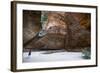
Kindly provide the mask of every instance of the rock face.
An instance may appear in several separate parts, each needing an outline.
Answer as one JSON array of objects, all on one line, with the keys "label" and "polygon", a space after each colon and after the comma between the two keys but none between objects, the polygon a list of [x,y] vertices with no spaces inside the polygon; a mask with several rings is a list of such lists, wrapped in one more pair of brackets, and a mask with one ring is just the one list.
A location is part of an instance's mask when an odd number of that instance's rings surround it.
[{"label": "rock face", "polygon": [[41,13],[42,12],[38,11],[33,12],[35,11],[30,11],[24,10],[23,13],[23,42],[24,44],[34,37],[38,31],[39,32],[41,29],[41,23],[40,25],[41,17]]},{"label": "rock face", "polygon": [[[41,18],[41,12],[37,11],[39,12],[31,13],[29,14],[31,14],[34,15],[29,18],[33,19],[34,20],[30,20],[32,21],[26,20],[24,20],[24,28],[23,27],[24,31],[23,30],[24,34],[24,38],[23,38],[25,43],[23,47],[26,48],[35,48],[42,49],[40,48],[45,49],[64,49],[72,51],[76,50],[78,51],[82,48],[86,47],[90,47],[91,43],[91,36],[90,38],[91,34],[91,17],[90,17],[91,15],[87,13],[74,13],[70,12],[72,13],[64,12],[46,12],[47,18],[47,19],[44,23],[43,29],[40,31],[41,23],[39,23]],[[29,17],[29,16],[30,15],[26,16],[28,14],[30,13],[28,13],[24,14],[24,19],[25,19],[28,17]],[[39,32],[39,34],[36,35],[37,32]],[[40,34],[41,33],[42,36],[39,36]],[[27,17],[25,18],[25,17],[25,16]]]},{"label": "rock face", "polygon": [[[68,47],[73,49],[74,48],[79,48],[90,47],[90,39],[91,41],[90,32],[90,15],[89,14],[75,13],[65,13],[67,14],[66,18],[69,22],[69,24],[67,24],[67,29],[66,33],[67,32],[66,37],[66,41],[65,45],[66,43],[65,48],[68,49]],[[84,23],[81,22],[85,21],[84,22]],[[86,26],[87,24],[87,28]]]}]

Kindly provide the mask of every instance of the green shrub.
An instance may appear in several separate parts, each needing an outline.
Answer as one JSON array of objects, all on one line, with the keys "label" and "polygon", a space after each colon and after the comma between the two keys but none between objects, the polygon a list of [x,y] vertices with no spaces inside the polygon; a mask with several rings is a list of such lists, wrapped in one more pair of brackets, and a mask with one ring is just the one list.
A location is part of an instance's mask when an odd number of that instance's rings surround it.
[{"label": "green shrub", "polygon": [[82,52],[82,57],[85,59],[90,59],[91,57],[91,51],[89,47],[87,48],[85,48]]},{"label": "green shrub", "polygon": [[47,15],[41,15],[41,21],[42,25],[46,20],[47,22]]}]

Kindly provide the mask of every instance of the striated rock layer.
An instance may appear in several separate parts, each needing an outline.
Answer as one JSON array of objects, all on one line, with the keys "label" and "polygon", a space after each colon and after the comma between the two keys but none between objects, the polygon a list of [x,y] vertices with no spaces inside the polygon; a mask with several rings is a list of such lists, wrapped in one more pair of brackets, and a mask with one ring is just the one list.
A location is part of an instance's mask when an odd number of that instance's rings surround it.
[{"label": "striated rock layer", "polygon": [[[46,12],[47,18],[48,19],[44,22],[44,26],[42,26],[40,22],[41,16],[41,12],[37,11],[38,12],[34,11],[29,13],[24,14],[24,22],[23,27],[24,25],[23,31],[24,29],[23,33],[23,37],[24,43],[23,47],[26,48],[35,48],[42,49],[40,48],[45,49],[65,49],[69,51],[76,51],[74,50],[78,51],[85,47],[90,47],[91,43],[91,15],[88,13],[74,13],[70,12],[72,13],[64,12]],[[25,18],[31,18],[29,19],[25,20],[27,19]],[[39,35],[44,35],[40,37]]]}]

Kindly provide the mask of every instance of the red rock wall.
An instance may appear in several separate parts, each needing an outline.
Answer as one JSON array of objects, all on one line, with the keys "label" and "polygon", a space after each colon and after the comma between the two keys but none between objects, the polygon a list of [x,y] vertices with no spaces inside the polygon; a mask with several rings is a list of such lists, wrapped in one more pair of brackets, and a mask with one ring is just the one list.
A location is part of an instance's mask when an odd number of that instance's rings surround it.
[{"label": "red rock wall", "polygon": [[[90,32],[91,28],[91,19],[90,14],[86,13],[76,13],[60,12],[48,12],[47,17],[47,21],[45,23],[45,28],[44,30],[48,33],[45,36],[40,39],[36,41],[33,40],[33,41],[28,44],[27,45],[25,48],[44,48],[48,49],[46,48],[57,49],[57,48],[60,49],[65,48],[67,50],[71,50],[71,51],[76,49],[77,50],[76,48],[78,48],[78,50],[85,47],[90,47],[91,39],[90,34],[91,36],[91,30]],[[33,16],[31,16],[30,21],[25,19],[26,22],[24,22],[25,26],[24,27],[25,31],[24,29],[24,39],[25,41],[31,39],[32,37],[27,36],[29,35],[33,36],[36,31],[37,33],[40,29],[40,24],[38,22],[40,22],[40,18],[39,18],[41,14],[40,13],[36,15],[36,14],[32,13]],[[38,23],[37,24],[33,26],[32,24],[31,26],[32,21],[35,22],[33,21],[37,22]],[[32,19],[34,20],[31,20]],[[31,31],[33,32],[30,32]]]}]

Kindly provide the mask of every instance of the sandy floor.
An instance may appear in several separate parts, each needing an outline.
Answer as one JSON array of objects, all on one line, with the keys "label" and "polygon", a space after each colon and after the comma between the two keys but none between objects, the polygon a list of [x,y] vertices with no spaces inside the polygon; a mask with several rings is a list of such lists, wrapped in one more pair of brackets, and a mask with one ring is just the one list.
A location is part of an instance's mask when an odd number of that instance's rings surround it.
[{"label": "sandy floor", "polygon": [[41,62],[54,61],[67,61],[74,60],[72,61],[77,60],[83,60],[82,55],[82,53],[80,52],[72,52],[58,51],[34,51],[36,52],[32,52],[30,56],[28,56],[28,52],[24,52],[23,55],[23,62],[27,62],[25,63],[32,62]]}]

